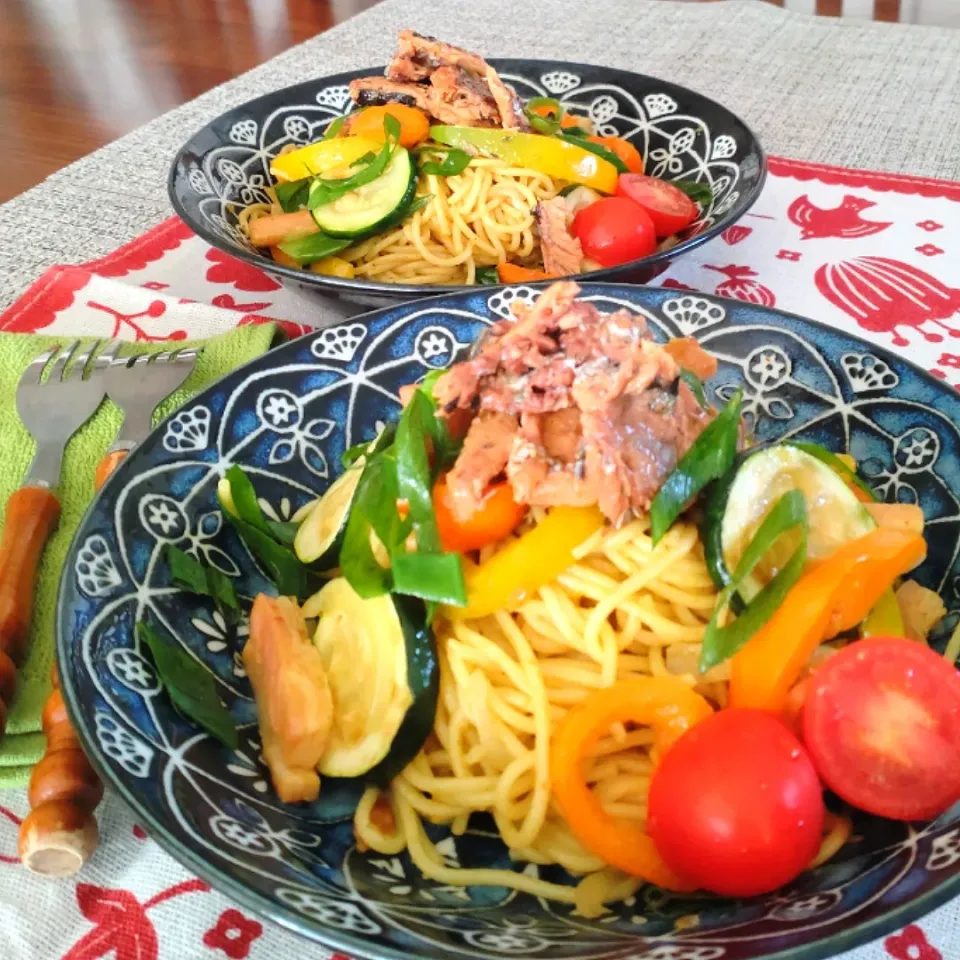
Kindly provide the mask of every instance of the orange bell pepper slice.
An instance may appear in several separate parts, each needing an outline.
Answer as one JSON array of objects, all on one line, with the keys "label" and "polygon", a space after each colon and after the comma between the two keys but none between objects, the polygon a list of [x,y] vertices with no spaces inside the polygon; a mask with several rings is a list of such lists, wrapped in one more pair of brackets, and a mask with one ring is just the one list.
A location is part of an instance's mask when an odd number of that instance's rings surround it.
[{"label": "orange bell pepper slice", "polygon": [[503,540],[513,532],[526,515],[529,506],[515,502],[511,484],[506,481],[490,485],[477,510],[465,521],[458,520],[450,504],[446,475],[439,478],[434,486],[432,497],[441,544],[445,551],[460,553],[479,549],[489,544]]},{"label": "orange bell pepper slice", "polygon": [[645,724],[653,726],[657,746],[663,753],[687,730],[714,712],[709,703],[677,677],[640,677],[621,681],[609,688],[595,691],[568,712],[556,729],[551,748],[551,782],[555,803],[578,839],[584,847],[616,868],[667,889],[682,891],[696,888],[670,869],[661,857],[648,833],[635,823],[608,815],[584,778],[583,761],[589,750],[599,742],[616,722]]},{"label": "orange bell pepper slice", "polygon": [[915,567],[926,556],[926,543],[922,537],[891,529],[879,528],[843,546],[800,578],[768,623],[736,653],[732,660],[730,691],[730,706],[753,708],[779,713],[784,710],[789,692],[817,647],[825,640],[859,624],[898,577]]}]

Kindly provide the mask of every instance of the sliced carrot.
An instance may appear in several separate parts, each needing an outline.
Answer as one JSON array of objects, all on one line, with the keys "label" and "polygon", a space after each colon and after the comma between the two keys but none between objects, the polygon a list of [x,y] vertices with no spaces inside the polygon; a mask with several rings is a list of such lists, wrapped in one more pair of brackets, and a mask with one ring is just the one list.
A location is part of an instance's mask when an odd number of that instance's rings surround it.
[{"label": "sliced carrot", "polygon": [[525,267],[515,264],[505,262],[498,265],[497,270],[500,281],[504,283],[511,283],[534,282],[553,279],[554,275],[544,271]]},{"label": "sliced carrot", "polygon": [[353,115],[347,122],[350,135],[363,137],[372,140],[385,141],[384,119],[388,116],[393,117],[400,125],[400,144],[407,148],[412,148],[428,138],[430,125],[428,116],[418,108],[402,104],[385,105],[368,107]]},{"label": "sliced carrot", "polygon": [[279,264],[288,267],[299,268],[300,264],[294,259],[280,249],[279,246],[272,246],[270,249],[270,254],[273,260]]},{"label": "sliced carrot", "polygon": [[316,233],[318,228],[309,210],[303,210],[292,213],[270,214],[250,221],[249,226],[250,241],[255,247],[273,247],[288,240]]},{"label": "sliced carrot", "polygon": [[642,156],[633,144],[623,138],[612,136],[604,137],[590,136],[589,141],[605,147],[617,155],[631,173],[644,174],[644,164]]}]

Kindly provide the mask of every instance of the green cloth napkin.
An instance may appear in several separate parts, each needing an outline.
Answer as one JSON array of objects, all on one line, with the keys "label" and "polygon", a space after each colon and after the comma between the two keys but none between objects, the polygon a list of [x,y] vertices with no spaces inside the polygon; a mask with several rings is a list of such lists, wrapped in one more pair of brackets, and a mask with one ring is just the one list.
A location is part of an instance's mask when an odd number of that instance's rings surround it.
[{"label": "green cloth napkin", "polygon": [[[93,416],[73,437],[66,448],[58,493],[62,510],[59,524],[46,546],[35,591],[35,604],[27,657],[18,672],[18,683],[7,725],[7,735],[0,743],[0,788],[23,786],[33,765],[40,760],[46,743],[41,728],[41,711],[50,690],[50,672],[55,643],[55,610],[58,585],[69,545],[94,492],[95,469],[121,427],[121,412],[107,399]],[[16,413],[15,396],[20,376],[31,361],[55,343],[67,345],[69,338],[0,333],[0,494],[1,504],[22,484],[36,446]],[[155,421],[169,414],[203,387],[268,350],[281,335],[274,324],[248,325],[207,341],[123,345],[120,355],[167,350],[174,346],[203,348],[194,370],[182,388],[162,403],[155,416]]]}]

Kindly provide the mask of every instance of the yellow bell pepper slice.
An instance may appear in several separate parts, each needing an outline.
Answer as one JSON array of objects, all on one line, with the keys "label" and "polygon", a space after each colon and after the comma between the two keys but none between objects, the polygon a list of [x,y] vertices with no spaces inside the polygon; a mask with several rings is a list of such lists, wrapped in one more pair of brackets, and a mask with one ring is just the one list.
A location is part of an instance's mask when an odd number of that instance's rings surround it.
[{"label": "yellow bell pepper slice", "polygon": [[351,279],[355,276],[355,266],[348,261],[335,256],[331,256],[315,262],[310,266],[310,271],[321,275],[332,276]]},{"label": "yellow bell pepper slice", "polygon": [[618,171],[610,162],[576,145],[551,137],[507,130],[453,126],[432,126],[430,132],[431,139],[449,146],[469,151],[478,151],[489,156],[501,159],[520,167],[535,169],[553,178],[582,184],[604,193],[613,194],[617,187]]},{"label": "yellow bell pepper slice", "polygon": [[860,626],[860,637],[902,637],[906,635],[905,626],[900,606],[893,589],[888,589],[882,595]]},{"label": "yellow bell pepper slice", "polygon": [[552,581],[575,562],[573,551],[604,525],[605,518],[596,506],[584,507],[556,507],[535,527],[500,550],[483,564],[464,566],[468,603],[466,607],[443,607],[443,615],[449,619],[464,620],[487,616],[499,610],[514,609],[544,585]]},{"label": "yellow bell pepper slice", "polygon": [[327,176],[341,170],[343,176],[348,175],[348,169],[362,157],[371,152],[376,154],[384,145],[364,137],[341,137],[317,142],[288,153],[275,157],[271,164],[271,173],[276,180],[288,182],[305,178],[312,175]]}]

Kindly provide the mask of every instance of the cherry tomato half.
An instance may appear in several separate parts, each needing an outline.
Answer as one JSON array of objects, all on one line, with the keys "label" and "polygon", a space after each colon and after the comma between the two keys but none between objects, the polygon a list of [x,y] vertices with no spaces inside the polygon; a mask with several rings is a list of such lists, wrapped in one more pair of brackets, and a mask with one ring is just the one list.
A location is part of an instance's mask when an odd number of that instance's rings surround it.
[{"label": "cherry tomato half", "polygon": [[662,238],[674,235],[694,221],[698,215],[698,209],[693,200],[679,188],[666,181],[636,173],[626,173],[619,176],[616,192],[617,197],[629,199],[643,208],[653,222],[657,237]]},{"label": "cherry tomato half", "polygon": [[652,254],[656,248],[656,232],[650,217],[637,204],[620,197],[605,197],[579,210],[573,219],[573,233],[580,242],[585,256],[605,267],[617,266]]},{"label": "cherry tomato half", "polygon": [[435,485],[433,492],[433,504],[443,550],[453,552],[464,552],[477,549],[505,538],[517,527],[527,512],[527,506],[514,502],[511,485],[507,482],[492,484],[485,495],[480,508],[466,521],[459,521],[450,507],[448,489],[445,477],[440,477]]},{"label": "cherry tomato half", "polygon": [[803,736],[821,778],[834,792],[854,806],[879,816],[902,820],[928,819],[941,813],[960,798],[960,673],[940,656],[922,644],[899,638],[872,638],[853,643],[826,661],[811,677],[803,710]]},{"label": "cherry tomato half", "polygon": [[649,794],[647,829],[664,861],[676,872],[701,888],[727,896],[744,897],[767,893],[787,883],[807,867],[819,848],[825,811],[820,783],[806,750],[778,719],[762,711],[733,708],[714,713],[686,732],[669,751],[654,773]]}]

